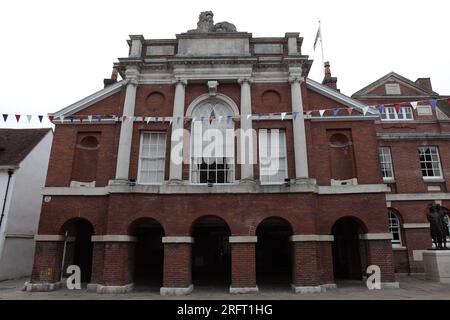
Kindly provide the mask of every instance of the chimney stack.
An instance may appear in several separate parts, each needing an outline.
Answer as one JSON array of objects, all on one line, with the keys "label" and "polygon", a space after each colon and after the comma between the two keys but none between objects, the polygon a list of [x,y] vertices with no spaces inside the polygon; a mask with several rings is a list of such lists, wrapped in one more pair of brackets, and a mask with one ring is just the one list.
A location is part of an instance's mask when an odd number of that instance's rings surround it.
[{"label": "chimney stack", "polygon": [[417,86],[418,86],[424,90],[430,93],[432,93],[433,92],[430,78],[418,78],[415,82]]},{"label": "chimney stack", "polygon": [[104,79],[104,88],[108,87],[108,86],[113,84],[117,82],[118,74],[118,69],[114,67],[112,70],[111,77],[112,78],[108,78]]},{"label": "chimney stack", "polygon": [[337,91],[341,91],[338,89],[337,88],[337,77],[331,77],[330,62],[328,61],[324,63],[324,78],[322,82],[322,84],[327,86]]}]

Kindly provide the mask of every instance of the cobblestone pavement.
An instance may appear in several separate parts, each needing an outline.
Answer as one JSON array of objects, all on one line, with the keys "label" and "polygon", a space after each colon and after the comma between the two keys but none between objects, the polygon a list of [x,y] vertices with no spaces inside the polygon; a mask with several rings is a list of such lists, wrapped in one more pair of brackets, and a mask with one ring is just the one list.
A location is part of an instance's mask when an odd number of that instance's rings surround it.
[{"label": "cobblestone pavement", "polygon": [[0,300],[10,299],[29,300],[57,300],[78,299],[87,300],[132,299],[136,300],[147,299],[165,299],[169,300],[178,299],[198,300],[213,299],[227,300],[246,299],[250,299],[299,300],[322,300],[337,299],[354,300],[363,299],[376,300],[387,299],[391,300],[406,299],[424,299],[429,300],[450,299],[450,284],[445,284],[427,281],[422,275],[404,276],[398,275],[397,280],[400,284],[400,289],[369,290],[360,282],[337,282],[338,289],[330,289],[323,293],[307,294],[293,294],[288,287],[268,287],[260,286],[260,292],[256,294],[229,295],[226,287],[195,287],[194,292],[189,295],[180,297],[160,297],[158,288],[141,288],[137,287],[134,291],[126,294],[100,294],[87,292],[86,290],[74,290],[62,289],[51,292],[26,292],[22,291],[22,287],[27,279],[9,280],[0,282]]}]

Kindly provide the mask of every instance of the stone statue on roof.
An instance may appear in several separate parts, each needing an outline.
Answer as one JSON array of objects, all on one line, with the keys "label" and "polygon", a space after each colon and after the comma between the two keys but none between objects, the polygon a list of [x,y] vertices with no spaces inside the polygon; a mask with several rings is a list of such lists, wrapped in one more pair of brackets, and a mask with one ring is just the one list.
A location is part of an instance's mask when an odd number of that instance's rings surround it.
[{"label": "stone statue on roof", "polygon": [[199,18],[196,29],[188,30],[188,33],[201,33],[218,32],[216,33],[225,32],[238,32],[234,24],[227,22],[221,22],[214,24],[213,17],[214,15],[212,11],[205,11],[200,13]]}]

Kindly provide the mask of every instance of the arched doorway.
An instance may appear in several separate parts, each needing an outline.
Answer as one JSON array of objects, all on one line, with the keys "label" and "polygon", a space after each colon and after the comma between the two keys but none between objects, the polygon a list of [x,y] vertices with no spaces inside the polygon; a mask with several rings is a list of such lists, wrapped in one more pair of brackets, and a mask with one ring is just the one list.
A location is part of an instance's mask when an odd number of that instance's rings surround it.
[{"label": "arched doorway", "polygon": [[362,223],[356,219],[351,217],[344,217],[336,221],[332,228],[332,233],[334,237],[332,250],[333,256],[333,270],[335,279],[360,280],[362,279],[362,264],[361,257],[363,253],[361,250],[361,243],[359,237],[360,234],[365,233]]},{"label": "arched doorway", "polygon": [[272,217],[264,220],[258,225],[256,232],[257,237],[256,250],[256,273],[258,285],[284,285],[288,286],[291,282],[292,278],[292,259],[291,246],[288,238],[293,234],[290,223],[283,219],[276,217]]},{"label": "arched doorway", "polygon": [[162,286],[163,278],[164,250],[163,248],[162,237],[164,237],[164,229],[158,221],[150,218],[142,218],[132,223],[130,229],[130,234],[136,237],[134,260],[134,282],[136,287],[154,287],[158,289]]},{"label": "arched doorway", "polygon": [[192,258],[192,276],[194,285],[224,285],[229,286],[231,282],[231,256],[229,242],[230,230],[227,224],[223,219],[213,216],[207,216],[196,220],[193,224],[191,233],[194,239]]},{"label": "arched doorway", "polygon": [[76,265],[80,267],[81,275],[81,282],[86,283],[90,282],[92,271],[92,262],[93,246],[91,240],[92,235],[94,235],[94,229],[91,223],[84,219],[73,219],[65,223],[61,229],[61,231],[66,237],[63,250],[63,274],[65,274],[69,265]]}]

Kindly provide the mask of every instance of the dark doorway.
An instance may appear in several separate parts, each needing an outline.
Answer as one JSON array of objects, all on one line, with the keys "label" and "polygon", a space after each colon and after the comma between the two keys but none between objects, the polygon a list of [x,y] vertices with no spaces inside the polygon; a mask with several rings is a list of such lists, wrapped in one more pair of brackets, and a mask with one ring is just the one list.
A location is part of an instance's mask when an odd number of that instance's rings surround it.
[{"label": "dark doorway", "polygon": [[362,280],[362,271],[360,249],[359,233],[362,233],[361,227],[357,220],[350,218],[341,218],[333,225],[332,232],[334,239],[332,250],[333,252],[333,267],[334,275],[335,279]]},{"label": "dark doorway", "polygon": [[[85,283],[90,282],[92,270],[92,262],[93,246],[91,240],[91,238],[94,233],[94,228],[89,221],[82,219],[75,219],[77,220],[72,220],[65,224],[63,228],[63,232],[66,236],[67,241],[64,244],[64,274],[66,271],[68,266],[72,265],[76,265],[80,267],[81,275],[81,282]],[[72,239],[75,241],[68,241]]]},{"label": "dark doorway", "polygon": [[192,256],[192,275],[194,285],[230,285],[231,281],[231,256],[229,242],[229,237],[231,233],[229,228],[225,221],[217,217],[210,216],[202,218],[193,223],[192,234],[194,241]]},{"label": "dark doorway", "polygon": [[162,285],[163,279],[163,270],[164,252],[162,240],[164,236],[164,231],[160,223],[153,219],[141,219],[133,223],[131,230],[131,234],[137,238],[135,245],[134,268],[134,281],[136,286],[155,287],[159,289]]},{"label": "dark doorway", "polygon": [[269,218],[262,221],[258,226],[256,233],[257,237],[256,250],[256,271],[258,285],[290,285],[292,278],[292,256],[289,238],[292,234],[292,230],[290,224],[282,218]]}]

